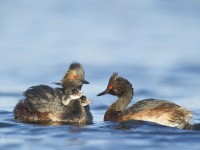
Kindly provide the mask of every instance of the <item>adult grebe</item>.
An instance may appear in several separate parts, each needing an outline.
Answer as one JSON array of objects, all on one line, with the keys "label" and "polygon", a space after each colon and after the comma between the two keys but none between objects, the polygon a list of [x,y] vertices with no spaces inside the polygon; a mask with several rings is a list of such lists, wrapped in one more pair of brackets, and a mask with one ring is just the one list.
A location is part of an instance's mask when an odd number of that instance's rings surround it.
[{"label": "adult grebe", "polygon": [[188,110],[172,102],[165,100],[152,99],[148,99],[142,100],[134,104],[130,107],[126,108],[132,99],[134,94],[133,89],[131,83],[127,80],[121,77],[120,76],[119,78],[117,73],[113,73],[110,79],[106,90],[99,94],[97,95],[100,96],[106,94],[110,94],[118,97],[118,100],[111,105],[106,112],[104,117],[104,121],[119,121],[136,120],[140,120],[154,122],[163,125],[173,127],[182,128],[180,129],[188,128],[190,125],[190,120],[192,116],[192,113]]},{"label": "adult grebe", "polygon": [[90,110],[89,104],[92,102],[86,98],[80,91],[81,88],[84,83],[86,84],[90,83],[84,79],[85,73],[83,67],[78,63],[72,63],[69,68],[66,74],[61,82],[62,88],[52,88],[46,85],[40,85],[31,87],[24,92],[24,99],[19,102],[16,106],[14,110],[14,118],[26,122],[49,122],[54,121],[66,123],[85,124],[90,124],[94,121]]}]

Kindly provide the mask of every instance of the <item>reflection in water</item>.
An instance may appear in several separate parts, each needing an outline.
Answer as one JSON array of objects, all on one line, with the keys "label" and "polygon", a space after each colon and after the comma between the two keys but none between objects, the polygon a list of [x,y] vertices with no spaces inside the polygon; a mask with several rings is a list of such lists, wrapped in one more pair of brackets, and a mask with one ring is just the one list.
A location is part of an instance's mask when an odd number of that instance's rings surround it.
[{"label": "reflection in water", "polygon": [[192,130],[199,130],[200,132],[200,123],[197,123],[192,126]]},{"label": "reflection in water", "polygon": [[[156,141],[160,141],[161,139],[157,137],[161,136],[165,139],[171,138],[170,136],[176,137],[176,144],[180,143],[185,137],[189,142],[192,138],[194,143],[194,137],[199,139],[200,135],[200,124],[195,124],[193,130],[181,130],[176,128],[172,128],[160,125],[153,123],[141,121],[136,121],[114,122],[106,122],[96,123],[92,125],[86,126],[61,125],[56,124],[52,125],[30,124],[26,124],[18,122],[12,119],[12,113],[8,112],[0,112],[0,129],[1,127],[0,134],[2,135],[6,134],[6,137],[14,140],[9,140],[11,143],[14,142],[20,143],[24,145],[32,145],[34,148],[34,144],[38,143],[42,146],[47,144],[46,148],[50,146],[53,148],[67,146],[74,147],[72,148],[84,147],[86,148],[96,146],[99,148],[107,147],[121,147],[123,144],[125,147],[128,141],[135,145],[135,144],[139,145],[143,143],[148,143],[148,141],[154,141],[152,144],[158,144]],[[7,143],[6,139],[3,137],[1,137],[1,143],[0,147],[6,149]],[[124,140],[128,137],[127,142],[122,143],[112,144],[112,141],[119,140]],[[6,122],[7,116],[5,115],[9,115],[10,120]],[[107,145],[102,145],[99,143],[107,143]],[[13,137],[21,137],[17,139]],[[25,140],[28,143],[24,143]]]}]

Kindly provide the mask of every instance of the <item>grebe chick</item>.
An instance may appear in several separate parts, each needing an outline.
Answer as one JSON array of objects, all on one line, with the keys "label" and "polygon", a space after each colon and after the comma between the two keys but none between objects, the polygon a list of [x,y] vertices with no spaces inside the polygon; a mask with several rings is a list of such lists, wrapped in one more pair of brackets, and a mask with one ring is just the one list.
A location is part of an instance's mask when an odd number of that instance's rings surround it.
[{"label": "grebe chick", "polygon": [[133,90],[131,83],[127,80],[121,77],[120,76],[119,78],[117,73],[113,73],[110,79],[106,90],[101,93],[100,92],[97,96],[105,95],[106,94],[110,94],[118,97],[118,100],[111,105],[106,112],[104,117],[104,121],[119,121],[136,120],[140,120],[158,123],[159,124],[167,126],[180,128],[182,129],[186,129],[190,127],[190,120],[192,116],[192,113],[188,110],[172,102],[165,100],[152,99],[148,99],[142,100],[134,104],[128,108],[126,108],[130,102],[132,98],[134,93]]},{"label": "grebe chick", "polygon": [[71,100],[75,100],[80,98],[80,101],[81,103],[84,107],[92,103],[92,100],[87,99],[87,98],[82,92],[81,93],[79,89],[72,89],[70,93],[69,91],[69,95],[67,97],[65,96],[62,97],[62,101],[63,105],[68,105],[69,104]]},{"label": "grebe chick", "polygon": [[85,95],[83,93],[78,90],[80,89],[72,89],[69,93],[68,95],[63,95],[62,98],[62,104],[64,105],[68,105],[72,99],[73,100],[78,99],[82,97],[83,96]]}]

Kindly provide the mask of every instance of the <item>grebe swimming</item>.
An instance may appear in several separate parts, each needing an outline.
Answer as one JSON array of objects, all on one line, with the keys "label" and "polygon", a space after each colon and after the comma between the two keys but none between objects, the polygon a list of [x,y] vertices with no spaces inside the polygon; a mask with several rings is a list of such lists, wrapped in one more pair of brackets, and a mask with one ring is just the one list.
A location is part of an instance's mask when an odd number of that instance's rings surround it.
[{"label": "grebe swimming", "polygon": [[92,102],[86,98],[87,97],[81,94],[80,90],[83,84],[88,84],[89,82],[84,79],[85,75],[84,69],[81,64],[77,63],[72,63],[69,68],[66,74],[61,82],[62,88],[54,88],[44,85],[33,86],[24,92],[24,99],[20,101],[16,106],[14,110],[14,118],[26,122],[61,122],[65,123],[84,124],[90,124],[94,121],[90,110],[89,104]]},{"label": "grebe swimming", "polygon": [[192,116],[192,113],[188,110],[172,102],[166,100],[152,99],[148,99],[142,100],[138,102],[127,108],[128,105],[132,99],[134,94],[132,86],[132,84],[127,80],[124,78],[120,77],[119,78],[117,73],[113,73],[110,79],[107,87],[106,90],[101,93],[98,94],[98,96],[104,95],[106,94],[110,94],[118,97],[118,100],[111,105],[106,112],[104,117],[104,121],[119,121],[136,120],[140,120],[154,122],[163,125],[173,127],[182,128],[180,129],[188,128],[190,125],[190,120]]}]

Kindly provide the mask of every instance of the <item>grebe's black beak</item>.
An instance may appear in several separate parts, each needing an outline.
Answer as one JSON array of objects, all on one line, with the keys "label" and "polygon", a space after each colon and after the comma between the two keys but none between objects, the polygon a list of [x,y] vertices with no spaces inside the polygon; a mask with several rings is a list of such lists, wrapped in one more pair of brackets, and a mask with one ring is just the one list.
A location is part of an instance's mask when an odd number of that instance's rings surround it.
[{"label": "grebe's black beak", "polygon": [[89,82],[84,79],[80,81],[84,82],[82,83],[85,84],[89,84]]},{"label": "grebe's black beak", "polygon": [[107,94],[108,94],[108,90],[106,90],[102,92],[97,95],[97,96],[101,96]]}]

